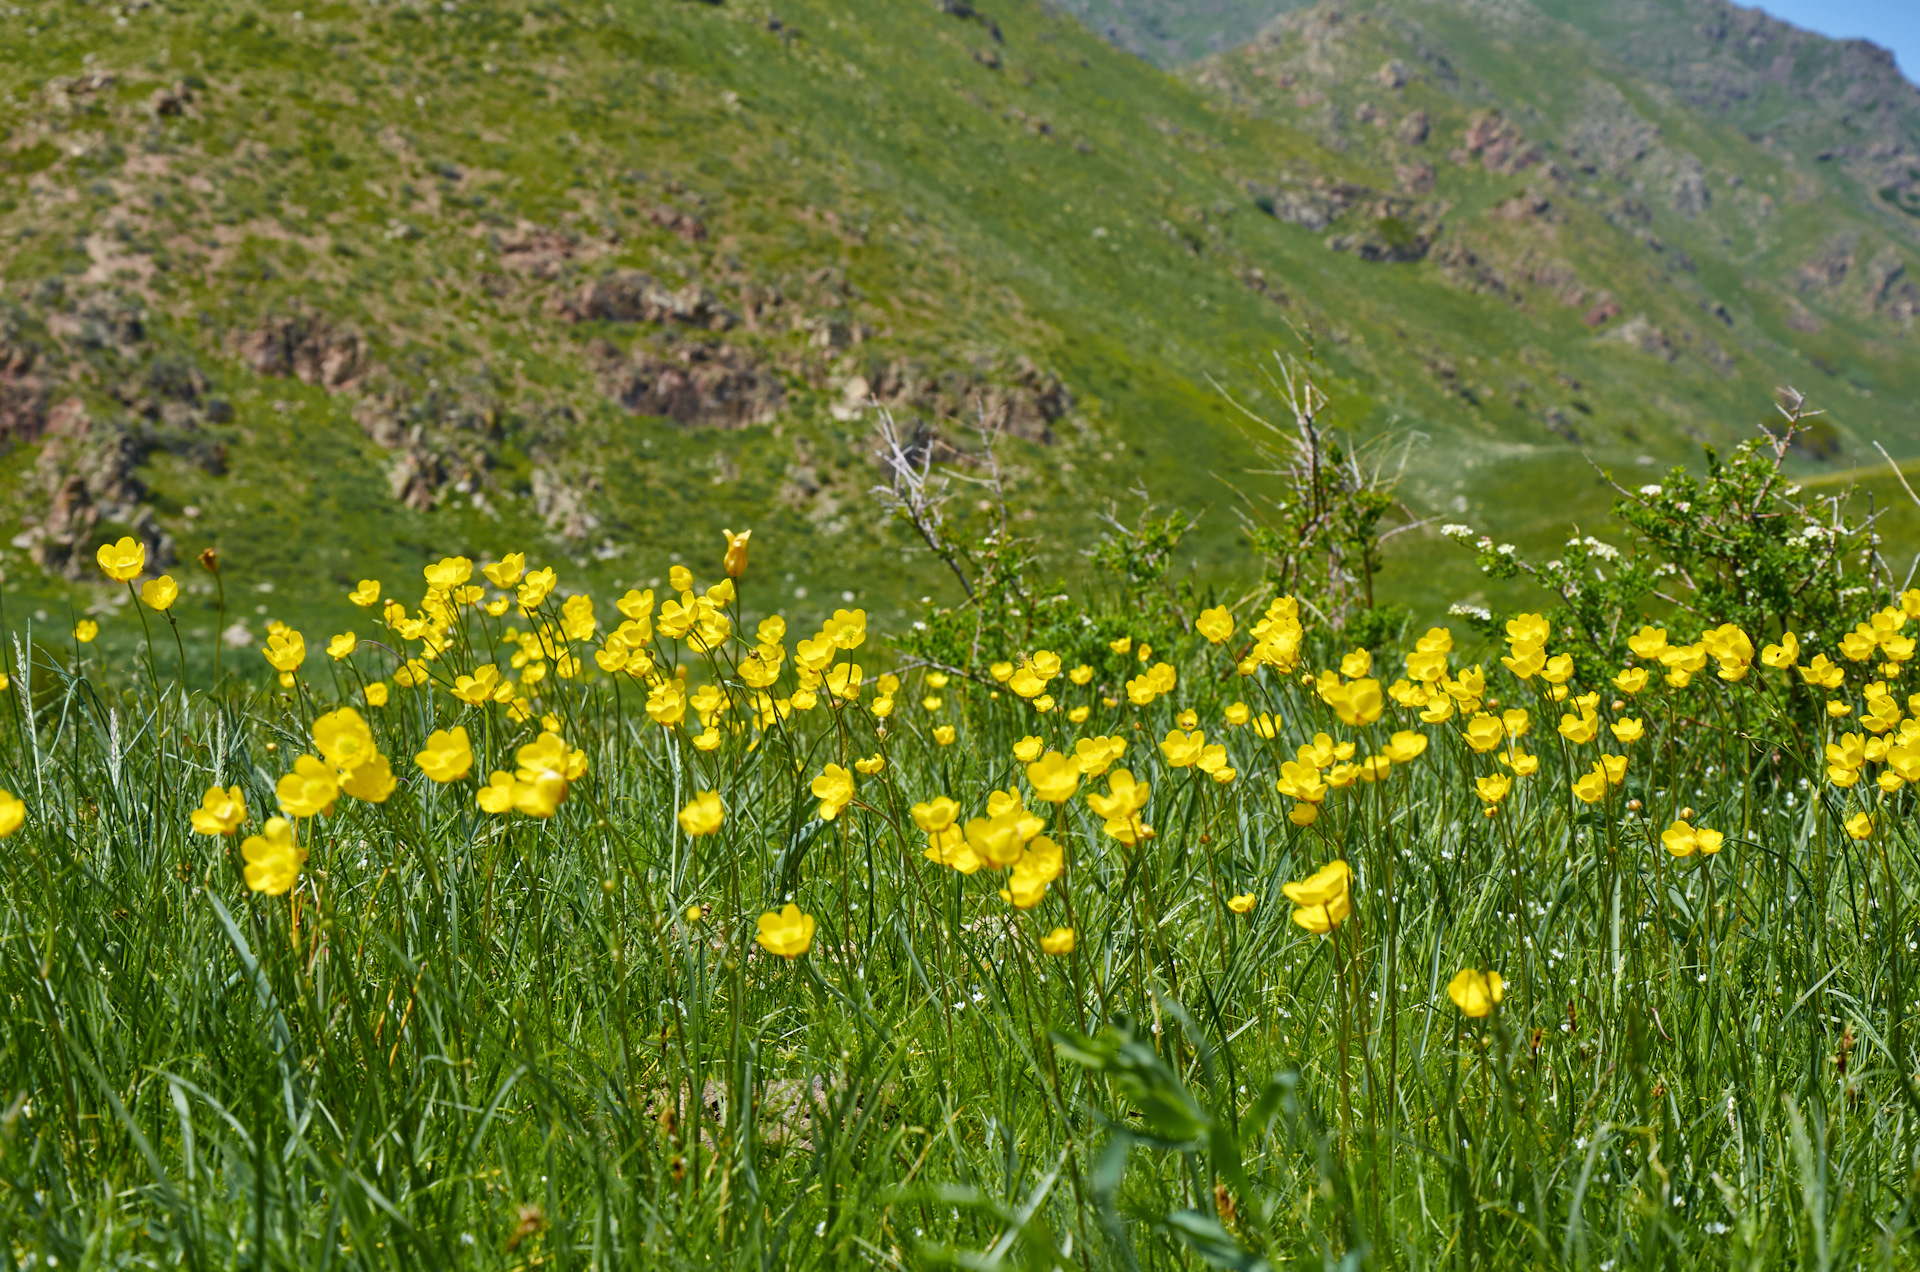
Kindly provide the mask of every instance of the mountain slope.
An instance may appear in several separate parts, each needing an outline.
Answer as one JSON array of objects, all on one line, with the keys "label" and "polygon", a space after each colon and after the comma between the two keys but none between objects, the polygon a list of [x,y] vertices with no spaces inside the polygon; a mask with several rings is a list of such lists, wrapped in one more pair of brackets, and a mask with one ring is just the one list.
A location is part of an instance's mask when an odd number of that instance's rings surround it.
[{"label": "mountain slope", "polygon": [[[583,584],[647,583],[662,552],[711,557],[722,525],[754,524],[758,578],[798,609],[849,593],[885,612],[929,587],[926,561],[872,499],[875,398],[940,460],[983,474],[977,420],[1004,428],[1001,462],[1051,563],[1072,571],[1104,505],[1143,481],[1155,500],[1214,508],[1194,544],[1206,560],[1238,552],[1222,475],[1257,490],[1243,426],[1210,381],[1272,413],[1255,361],[1312,330],[1341,426],[1416,438],[1409,496],[1416,507],[1518,534],[1564,520],[1581,448],[1620,462],[1678,460],[1699,440],[1743,437],[1780,379],[1815,380],[1835,458],[1920,449],[1907,271],[1915,240],[1896,198],[1869,214],[1831,197],[1835,161],[1784,152],[1649,87],[1591,36],[1520,6],[1422,5],[1419,37],[1386,5],[1327,23],[1309,13],[1180,80],[1152,70],[1035,0],[965,3],[617,4],[597,10],[470,1],[432,8],[324,4],[296,14],[244,4],[29,10],[0,19],[0,342],[0,499],[7,589],[49,613],[62,576],[86,577],[91,543],[130,530],[165,558],[217,542],[246,587],[250,623],[341,588],[349,555],[380,552],[397,578],[443,550],[527,547],[562,559]],[[1593,174],[1566,151],[1589,97],[1554,95],[1605,60],[1633,116],[1600,110]],[[1489,22],[1514,11],[1547,51],[1479,51]],[[1541,114],[1490,117],[1510,82]],[[1375,77],[1397,56],[1408,73],[1394,88]],[[1451,586],[1425,568],[1410,588]]]},{"label": "mountain slope", "polygon": [[1058,5],[1114,45],[1161,67],[1175,67],[1206,55],[1227,51],[1248,41],[1273,18],[1302,6],[1300,0],[1055,0]]}]

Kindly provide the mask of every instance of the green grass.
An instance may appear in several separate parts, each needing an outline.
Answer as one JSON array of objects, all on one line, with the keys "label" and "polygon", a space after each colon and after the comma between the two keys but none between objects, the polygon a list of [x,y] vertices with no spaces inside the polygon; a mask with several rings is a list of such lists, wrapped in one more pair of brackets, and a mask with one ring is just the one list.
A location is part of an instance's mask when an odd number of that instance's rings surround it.
[{"label": "green grass", "polygon": [[[1500,769],[1465,743],[1460,721],[1426,725],[1394,706],[1376,724],[1342,724],[1319,697],[1276,668],[1240,678],[1230,662],[1259,609],[1243,604],[1234,645],[1133,617],[1142,598],[1115,597],[1060,653],[1087,686],[1054,682],[1085,723],[1041,715],[986,677],[930,684],[929,668],[888,650],[879,624],[846,659],[864,664],[860,700],[754,724],[737,668],[747,646],[730,642],[716,658],[658,638],[661,664],[724,689],[718,750],[691,745],[698,726],[653,723],[642,708],[646,686],[596,673],[529,687],[588,763],[551,819],[483,814],[476,784],[533,740],[502,706],[465,707],[442,688],[396,689],[383,709],[361,703],[363,680],[391,675],[398,636],[344,605],[317,631],[287,691],[258,676],[259,654],[228,661],[227,681],[175,688],[175,645],[160,615],[149,662],[53,643],[8,658],[0,782],[24,801],[25,826],[0,841],[0,1247],[11,1267],[1910,1267],[1920,1110],[1909,1019],[1915,1007],[1908,791],[1827,785],[1820,744],[1848,726],[1814,722],[1793,676],[1756,666],[1744,681],[1654,686],[1627,705],[1596,683],[1605,720],[1643,719],[1646,737],[1605,745],[1628,757],[1625,784],[1589,808],[1569,793],[1597,751],[1561,738],[1543,682],[1513,680],[1461,632],[1453,669],[1488,666],[1486,707],[1530,711],[1526,746],[1542,759],[1485,818],[1471,781]],[[257,833],[317,716],[359,703],[401,787],[382,804],[343,798],[299,826],[309,857],[292,896],[251,892],[233,839],[191,833],[191,810],[208,784],[239,785]],[[910,806],[945,793],[981,817],[991,790],[1020,790],[1064,850],[1065,870],[1035,910],[997,896],[1003,874],[963,875],[928,860]],[[1129,848],[1104,830],[1083,796],[1040,805],[1012,751],[1030,733],[1063,752],[1094,734],[1124,740],[1156,837]],[[1429,744],[1385,779],[1336,790],[1301,829],[1272,783],[1318,731],[1377,754],[1397,729]],[[1281,886],[1342,857],[1354,869],[1353,914],[1334,940],[1306,933]],[[1143,707],[1129,704],[1122,683],[1145,668],[1104,638],[1111,627],[1148,642],[1178,670],[1172,692]],[[755,917],[791,900],[818,920],[809,952],[790,962],[754,945]],[[1171,767],[1157,743],[1191,709],[1237,779]],[[425,779],[412,759],[430,730],[467,728],[475,772],[445,786]],[[880,774],[858,777],[857,799],[822,821],[810,784],[827,764],[883,755]],[[506,663],[496,621],[473,614],[434,670]],[[1508,990],[1485,1020],[1464,1018],[1446,988],[1462,967],[1501,971]],[[1687,805],[1724,849],[1712,857],[1672,858],[1658,833]],[[720,834],[688,838],[674,815],[698,789],[719,791],[729,813]],[[750,632],[771,593],[757,562],[744,578],[735,628]],[[328,659],[322,630],[354,625],[366,639],[344,662]],[[900,666],[904,681],[885,720],[875,718],[877,671]],[[1277,721],[1272,737],[1225,719],[1242,700]],[[1339,661],[1324,633],[1309,636],[1313,670]],[[1071,927],[1070,956],[1042,952],[1039,938]],[[1873,834],[1855,841],[1842,824],[1871,809]]]}]

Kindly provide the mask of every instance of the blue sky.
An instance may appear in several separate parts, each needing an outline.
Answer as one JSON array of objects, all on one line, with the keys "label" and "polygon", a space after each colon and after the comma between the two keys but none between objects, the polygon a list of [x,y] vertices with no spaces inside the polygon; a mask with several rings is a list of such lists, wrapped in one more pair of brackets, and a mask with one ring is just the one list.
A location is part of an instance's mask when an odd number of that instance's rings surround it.
[{"label": "blue sky", "polygon": [[[1777,17],[1807,29],[1838,38],[1863,37],[1892,50],[1908,80],[1920,81],[1920,0],[1759,0],[1758,7]],[[1750,4],[1754,0],[1735,0]]]}]

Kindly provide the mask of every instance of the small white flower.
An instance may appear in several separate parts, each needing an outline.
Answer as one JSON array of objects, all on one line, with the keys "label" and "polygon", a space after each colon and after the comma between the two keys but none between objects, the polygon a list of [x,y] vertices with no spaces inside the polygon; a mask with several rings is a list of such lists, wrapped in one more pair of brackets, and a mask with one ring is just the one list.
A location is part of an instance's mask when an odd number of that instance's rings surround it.
[{"label": "small white flower", "polygon": [[1517,550],[1516,545],[1509,543],[1504,543],[1499,546],[1498,551],[1501,556],[1512,556]]},{"label": "small white flower", "polygon": [[1643,496],[1650,498],[1655,498],[1661,496],[1664,492],[1663,488],[1660,484],[1655,483],[1643,485],[1638,492]]},{"label": "small white flower", "polygon": [[1441,533],[1445,536],[1451,538],[1466,538],[1472,536],[1472,529],[1464,524],[1450,523],[1442,526]]}]

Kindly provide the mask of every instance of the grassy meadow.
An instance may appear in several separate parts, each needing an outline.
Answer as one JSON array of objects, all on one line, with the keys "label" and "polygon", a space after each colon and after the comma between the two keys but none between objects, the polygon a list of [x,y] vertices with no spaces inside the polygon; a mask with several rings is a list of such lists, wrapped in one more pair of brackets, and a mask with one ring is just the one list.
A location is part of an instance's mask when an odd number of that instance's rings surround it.
[{"label": "grassy meadow", "polygon": [[[1898,1267],[1912,1263],[1916,1154],[1912,782],[1920,779],[1920,718],[1906,692],[1920,602],[1775,487],[1675,483],[1641,507],[1748,545],[1730,577],[1805,578],[1799,634],[1708,613],[1710,543],[1673,573],[1643,538],[1594,546],[1555,606],[1352,637],[1252,575],[1218,595],[1176,574],[1066,601],[1016,591],[887,632],[856,608],[790,627],[760,597],[780,544],[732,536],[655,591],[593,596],[523,556],[449,557],[339,597],[334,623],[208,660],[173,624],[183,570],[156,576],[132,539],[99,547],[102,573],[138,597],[100,633],[8,616],[0,737],[0,1258],[15,1268],[826,1267]],[[1599,630],[1582,607],[1646,567],[1679,601],[1664,620]]]}]

